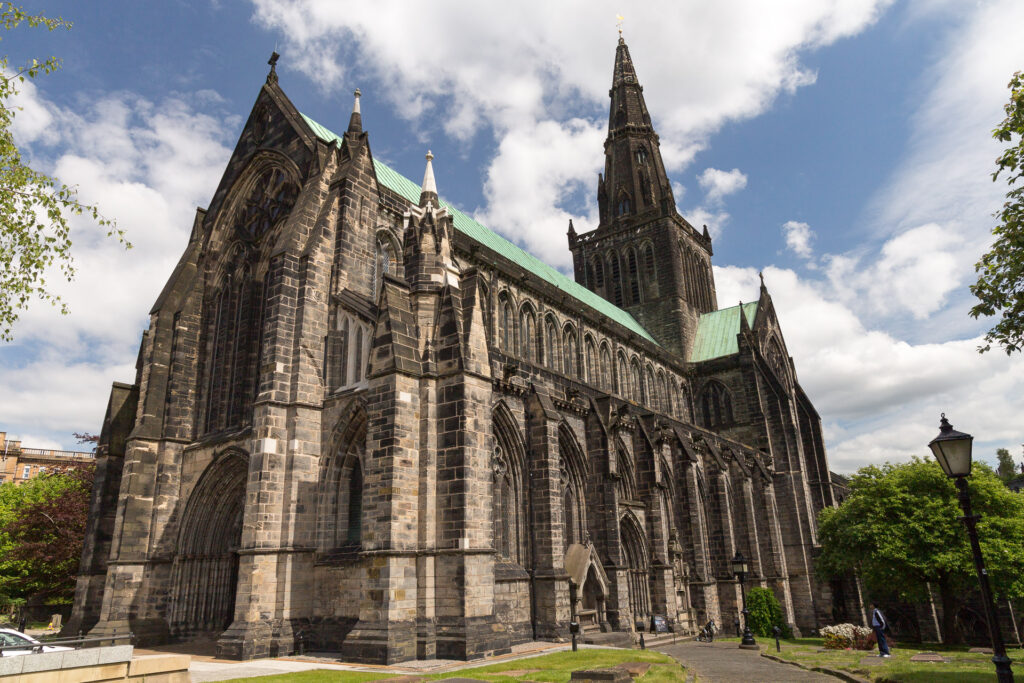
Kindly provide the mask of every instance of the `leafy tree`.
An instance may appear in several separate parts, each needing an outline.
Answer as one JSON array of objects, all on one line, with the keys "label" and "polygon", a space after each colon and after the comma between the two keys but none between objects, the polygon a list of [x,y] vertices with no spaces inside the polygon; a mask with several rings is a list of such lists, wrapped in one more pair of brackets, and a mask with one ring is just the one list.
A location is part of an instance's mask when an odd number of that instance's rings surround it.
[{"label": "leafy tree", "polygon": [[[819,538],[823,549],[816,565],[819,575],[826,580],[857,572],[873,595],[891,596],[914,603],[928,600],[928,584],[937,589],[943,609],[943,639],[955,643],[960,636],[954,627],[955,616],[964,595],[977,588],[977,578],[954,484],[934,461],[915,458],[911,462],[863,467],[850,481],[850,495],[839,508],[824,508],[819,515]],[[982,517],[977,530],[993,589],[1001,599],[1024,597],[1024,497],[1010,492],[988,466],[976,462],[968,484],[973,508]]]},{"label": "leafy tree", "polygon": [[996,451],[998,462],[998,466],[996,472],[1001,480],[1006,483],[1013,479],[1016,473],[1016,467],[1013,459],[1007,448],[1000,448]]},{"label": "leafy tree", "polygon": [[1006,117],[993,132],[993,137],[1001,142],[1012,143],[996,160],[997,169],[992,176],[994,182],[1005,171],[1009,188],[1003,208],[995,214],[1000,223],[993,229],[995,240],[991,248],[975,266],[979,280],[969,289],[980,301],[969,311],[972,317],[1001,315],[999,322],[986,334],[985,343],[978,351],[984,352],[990,350],[993,343],[1001,346],[1008,355],[1024,348],[1024,184],[1018,184],[1024,174],[1024,73],[1016,72],[1009,83],[1010,101],[1004,107]]},{"label": "leafy tree", "polygon": [[747,594],[747,607],[749,611],[749,627],[756,636],[763,637],[773,637],[773,627],[778,626],[781,631],[781,636],[787,638],[792,637],[792,629],[785,623],[781,606],[774,593],[768,589],[754,586]]},{"label": "leafy tree", "polygon": [[76,574],[83,544],[93,477],[93,465],[71,466],[59,471],[52,471],[21,483],[9,482],[0,485],[0,600],[9,602],[34,597],[50,602],[66,602],[73,596]]},{"label": "leafy tree", "polygon": [[[79,201],[76,190],[26,164],[14,140],[11,127],[18,110],[12,101],[22,83],[58,69],[61,61],[52,56],[42,61],[34,59],[12,69],[7,55],[0,57],[0,342],[12,339],[12,327],[22,310],[35,298],[51,302],[65,314],[69,311],[60,296],[52,291],[46,280],[48,268],[55,267],[64,278],[71,282],[75,273],[72,251],[70,217],[85,214],[125,246],[131,247],[114,223],[102,217],[96,207]],[[70,23],[60,18],[53,19],[31,14],[10,2],[0,2],[0,28],[11,30],[23,23],[30,27],[43,27],[50,31],[70,28]]]}]

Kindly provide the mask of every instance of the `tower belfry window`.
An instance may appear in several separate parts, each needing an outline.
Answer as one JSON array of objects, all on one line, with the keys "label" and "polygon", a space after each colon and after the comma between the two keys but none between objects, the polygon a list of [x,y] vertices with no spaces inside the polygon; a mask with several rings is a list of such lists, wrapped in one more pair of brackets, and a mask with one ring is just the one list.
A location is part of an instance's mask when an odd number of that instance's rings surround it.
[{"label": "tower belfry window", "polygon": [[647,152],[645,147],[641,147],[636,150],[636,160],[638,164],[645,164],[647,160]]}]

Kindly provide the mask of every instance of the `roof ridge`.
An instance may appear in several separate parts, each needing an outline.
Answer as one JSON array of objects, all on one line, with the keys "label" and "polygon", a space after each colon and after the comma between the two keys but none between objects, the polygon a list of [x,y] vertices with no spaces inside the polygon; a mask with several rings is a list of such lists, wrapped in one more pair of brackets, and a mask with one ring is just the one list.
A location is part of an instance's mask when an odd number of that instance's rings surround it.
[{"label": "roof ridge", "polygon": [[[595,311],[608,317],[651,342],[657,344],[656,340],[632,315],[583,286],[527,251],[483,225],[442,198],[440,202],[452,215],[456,229],[485,246],[527,269]],[[419,200],[421,188],[412,181],[375,158],[373,161],[379,182],[415,205]],[[329,143],[341,145],[341,137],[300,112],[302,117],[316,136]]]}]

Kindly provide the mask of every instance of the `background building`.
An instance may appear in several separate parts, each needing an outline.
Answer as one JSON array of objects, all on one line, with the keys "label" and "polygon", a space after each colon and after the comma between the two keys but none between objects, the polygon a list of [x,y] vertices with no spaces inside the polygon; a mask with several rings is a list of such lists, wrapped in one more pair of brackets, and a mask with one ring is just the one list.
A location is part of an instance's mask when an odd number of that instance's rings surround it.
[{"label": "background building", "polygon": [[21,441],[8,440],[6,432],[0,432],[0,483],[14,481],[18,482],[33,478],[49,470],[59,469],[69,465],[96,462],[94,453],[22,447]]}]

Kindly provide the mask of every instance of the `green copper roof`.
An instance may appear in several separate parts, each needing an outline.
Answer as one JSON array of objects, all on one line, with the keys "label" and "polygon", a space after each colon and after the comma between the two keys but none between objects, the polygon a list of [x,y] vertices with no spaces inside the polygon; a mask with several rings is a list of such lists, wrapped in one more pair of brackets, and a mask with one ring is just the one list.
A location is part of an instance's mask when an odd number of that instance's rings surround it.
[{"label": "green copper roof", "polygon": [[737,338],[740,331],[740,308],[746,317],[748,325],[752,328],[758,305],[756,301],[704,314],[700,316],[694,342],[689,358],[690,362],[699,362],[735,354],[739,352]]},{"label": "green copper roof", "polygon": [[[653,338],[630,314],[599,296],[476,221],[441,198],[440,203],[452,214],[454,227],[462,233],[551,284],[603,315],[615,321],[651,342],[657,343]],[[382,184],[414,204],[418,204],[421,191],[420,186],[379,161],[373,160],[378,180]],[[315,135],[326,142],[341,145],[341,137],[302,114],[304,119]]]}]

